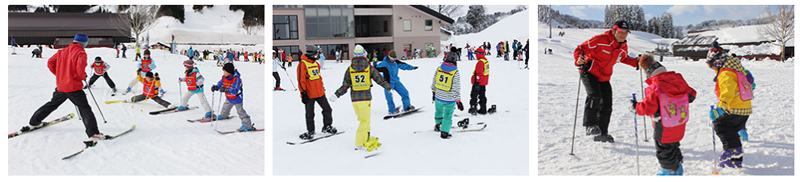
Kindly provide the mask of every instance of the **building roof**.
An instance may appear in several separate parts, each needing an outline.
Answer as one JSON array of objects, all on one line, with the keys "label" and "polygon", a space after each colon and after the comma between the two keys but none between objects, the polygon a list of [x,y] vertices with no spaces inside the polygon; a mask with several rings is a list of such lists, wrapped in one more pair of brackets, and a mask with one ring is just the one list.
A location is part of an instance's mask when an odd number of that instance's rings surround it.
[{"label": "building roof", "polygon": [[107,13],[8,13],[8,31],[15,31],[56,30],[114,30],[116,29],[111,22],[117,14]]},{"label": "building roof", "polygon": [[455,22],[454,20],[448,17],[429,8],[425,6],[421,5],[409,5],[412,7],[419,10],[424,12],[439,19],[448,23],[449,24],[451,24]]}]

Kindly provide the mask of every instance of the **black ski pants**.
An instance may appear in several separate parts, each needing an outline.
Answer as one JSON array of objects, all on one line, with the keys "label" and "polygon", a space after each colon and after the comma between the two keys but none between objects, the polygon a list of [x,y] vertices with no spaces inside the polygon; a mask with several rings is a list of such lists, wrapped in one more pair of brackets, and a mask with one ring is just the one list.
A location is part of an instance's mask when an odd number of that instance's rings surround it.
[{"label": "black ski pants", "polygon": [[[163,100],[161,97],[157,96],[154,97],[149,99],[154,101],[160,105],[161,105],[166,108],[167,108],[172,104],[167,101]],[[141,95],[137,95],[131,98],[130,102],[138,102],[146,100],[147,98],[148,97],[143,94],[139,94]]]},{"label": "black ski pants", "polygon": [[486,90],[486,86],[482,86],[478,83],[476,81],[476,84],[473,84],[470,94],[470,108],[476,108],[477,105],[480,105],[479,109],[476,110],[481,113],[485,113],[487,108],[486,107],[487,99],[485,95]]},{"label": "black ski pants", "polygon": [[672,170],[673,171],[678,169],[680,164],[683,159],[682,153],[680,149],[680,142],[670,143],[662,143],[659,141],[654,141],[656,150],[656,156],[660,164],[662,169]]},{"label": "black ski pants", "polygon": [[276,80],[275,84],[275,88],[279,88],[280,86],[280,84],[281,80],[279,75],[278,72],[273,72],[272,76],[273,74],[273,76]]},{"label": "black ski pants", "polygon": [[746,115],[740,115],[728,114],[726,113],[719,117],[713,121],[715,131],[718,137],[719,137],[724,149],[731,149],[736,148],[742,146],[738,132],[744,128],[747,120],[750,117]]},{"label": "black ski pants", "polygon": [[585,102],[584,119],[583,126],[591,126],[598,125],[601,131],[601,134],[607,134],[611,116],[613,100],[612,97],[612,88],[610,82],[599,82],[593,74],[589,73],[582,74],[582,81],[586,89],[587,97]]},{"label": "black ski pants", "polygon": [[[107,73],[106,74],[102,74],[102,76],[110,87],[113,88],[115,88],[115,84],[110,78]],[[101,75],[94,74],[90,79],[89,84],[89,85],[93,85],[93,84]]]},{"label": "black ski pants", "polygon": [[332,125],[332,108],[331,108],[327,98],[323,94],[323,96],[316,98],[310,98],[305,102],[306,121],[307,131],[314,131],[315,127],[314,116],[315,118],[314,109],[315,111],[314,104],[316,101],[322,109],[323,118],[323,122],[324,126],[328,126]]},{"label": "black ski pants", "polygon": [[51,100],[41,107],[34,113],[29,122],[30,125],[39,125],[42,121],[45,118],[55,110],[65,101],[68,99],[78,108],[79,113],[78,113],[81,117],[86,130],[85,131],[88,137],[95,135],[100,133],[97,126],[96,119],[86,97],[85,92],[81,90],[66,93],[55,90],[51,99]]}]

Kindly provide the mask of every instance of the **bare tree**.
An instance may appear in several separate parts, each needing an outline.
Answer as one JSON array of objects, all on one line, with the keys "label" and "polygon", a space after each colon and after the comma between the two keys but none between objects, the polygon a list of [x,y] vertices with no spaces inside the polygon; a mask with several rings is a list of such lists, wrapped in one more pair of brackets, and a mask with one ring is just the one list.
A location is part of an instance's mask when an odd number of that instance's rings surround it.
[{"label": "bare tree", "polygon": [[464,6],[462,5],[424,5],[431,9],[438,12],[439,13],[451,18],[455,19],[457,18],[453,18],[452,15],[461,13]]},{"label": "bare tree", "polygon": [[781,61],[785,61],[785,52],[786,42],[794,38],[794,5],[779,5],[777,11],[778,12],[774,12],[770,6],[766,6],[766,12],[768,17],[769,23],[762,26],[758,27],[758,31],[761,36],[770,39],[776,40],[775,45],[781,45]]},{"label": "bare tree", "polygon": [[138,46],[139,40],[139,36],[151,28],[156,19],[156,14],[159,6],[153,5],[129,5],[125,11],[122,11],[117,14],[118,16],[111,20],[111,25],[124,34],[129,33],[134,34],[134,39]]}]

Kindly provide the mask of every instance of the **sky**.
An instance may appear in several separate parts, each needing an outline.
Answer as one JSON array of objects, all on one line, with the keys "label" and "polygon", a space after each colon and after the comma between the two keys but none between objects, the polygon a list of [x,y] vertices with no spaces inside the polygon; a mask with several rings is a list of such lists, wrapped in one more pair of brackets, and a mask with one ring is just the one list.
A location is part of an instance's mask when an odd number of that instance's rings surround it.
[{"label": "sky", "polygon": [[[709,20],[746,20],[758,17],[766,12],[765,5],[642,5],[644,8],[645,16],[647,20],[655,16],[659,17],[665,12],[671,12],[674,25],[679,26],[686,26],[690,24],[695,25],[701,22]],[[552,8],[561,12],[561,14],[568,14],[582,19],[603,21],[604,15],[605,5],[553,5]]]}]

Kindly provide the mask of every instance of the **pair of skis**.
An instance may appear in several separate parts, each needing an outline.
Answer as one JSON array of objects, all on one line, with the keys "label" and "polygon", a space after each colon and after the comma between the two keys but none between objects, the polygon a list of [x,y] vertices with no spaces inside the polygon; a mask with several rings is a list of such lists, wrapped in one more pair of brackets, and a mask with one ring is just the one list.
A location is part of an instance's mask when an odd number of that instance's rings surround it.
[{"label": "pair of skis", "polygon": [[[123,132],[116,135],[111,136],[103,140],[112,140],[116,138],[126,134],[132,131],[136,128],[136,125],[133,125],[131,128]],[[95,146],[88,146],[88,144],[85,148],[75,153],[74,153],[62,158],[62,160],[66,160],[78,155],[85,151],[87,149]]]}]

